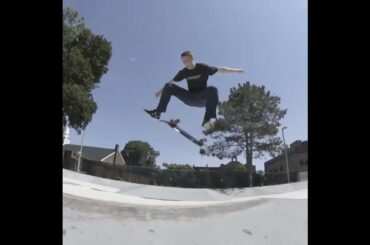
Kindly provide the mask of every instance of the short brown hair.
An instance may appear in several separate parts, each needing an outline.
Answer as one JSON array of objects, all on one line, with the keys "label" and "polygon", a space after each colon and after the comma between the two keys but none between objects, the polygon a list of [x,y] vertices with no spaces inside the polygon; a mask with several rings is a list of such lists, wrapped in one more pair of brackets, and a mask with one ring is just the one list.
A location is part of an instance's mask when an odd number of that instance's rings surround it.
[{"label": "short brown hair", "polygon": [[191,51],[185,51],[181,53],[181,57],[187,56],[191,56],[189,57],[193,58],[193,55]]}]

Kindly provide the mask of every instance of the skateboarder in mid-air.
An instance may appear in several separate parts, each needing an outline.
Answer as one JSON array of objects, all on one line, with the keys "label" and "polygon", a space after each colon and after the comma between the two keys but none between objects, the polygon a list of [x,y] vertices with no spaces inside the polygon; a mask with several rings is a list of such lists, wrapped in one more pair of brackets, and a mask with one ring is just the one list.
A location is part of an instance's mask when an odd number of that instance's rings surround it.
[{"label": "skateboarder in mid-air", "polygon": [[[197,107],[205,107],[206,109],[202,125],[205,132],[206,131],[212,128],[214,122],[211,122],[211,119],[216,119],[216,110],[218,103],[218,91],[216,87],[212,86],[207,86],[208,77],[211,76],[217,72],[226,73],[243,73],[244,69],[238,69],[223,67],[213,67],[203,63],[195,63],[193,55],[190,51],[186,51],[181,54],[182,63],[186,66],[181,70],[180,70],[174,78],[164,85],[165,86],[154,95],[161,98],[156,109],[152,110],[144,110],[149,114],[156,119],[160,119],[161,113],[166,112],[167,106],[172,95],[176,97],[184,103],[190,106]],[[187,79],[188,90],[174,84],[184,79]]]}]

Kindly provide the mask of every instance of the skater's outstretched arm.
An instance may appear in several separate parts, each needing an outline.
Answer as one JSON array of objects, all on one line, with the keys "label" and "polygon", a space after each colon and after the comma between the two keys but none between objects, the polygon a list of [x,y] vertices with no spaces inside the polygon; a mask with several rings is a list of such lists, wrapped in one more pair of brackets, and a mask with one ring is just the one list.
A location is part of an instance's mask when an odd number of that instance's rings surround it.
[{"label": "skater's outstretched arm", "polygon": [[218,67],[218,71],[221,73],[244,73],[244,69],[229,68],[227,67]]}]

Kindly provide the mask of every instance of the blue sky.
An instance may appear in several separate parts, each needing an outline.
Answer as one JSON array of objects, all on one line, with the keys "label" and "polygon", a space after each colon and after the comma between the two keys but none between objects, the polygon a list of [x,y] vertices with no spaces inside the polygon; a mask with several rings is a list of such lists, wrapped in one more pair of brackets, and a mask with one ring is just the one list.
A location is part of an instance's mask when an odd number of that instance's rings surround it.
[{"label": "blue sky", "polygon": [[[150,118],[143,112],[143,108],[154,109],[159,100],[153,95],[183,67],[180,58],[181,51],[190,50],[195,54],[196,62],[202,62],[214,66],[223,66],[246,69],[244,74],[223,74],[217,73],[209,78],[208,84],[218,87],[220,101],[228,99],[230,88],[247,81],[257,85],[263,85],[273,94],[281,97],[281,108],[287,108],[288,112],[281,124],[289,127],[284,131],[287,145],[298,139],[307,140],[307,121],[307,0],[175,0],[98,0],[63,0],[64,6],[74,8],[85,20],[85,25],[95,33],[102,35],[112,43],[112,55],[109,65],[109,72],[102,77],[99,87],[92,93],[98,105],[97,113],[93,116],[93,120],[87,127],[83,144],[93,146],[112,148],[118,143],[121,150],[129,140],[141,140],[147,142],[160,152],[157,163],[170,162],[204,166],[216,166],[229,161],[200,155],[198,147],[166,126]],[[198,138],[203,137],[201,130],[204,109],[188,107],[173,97],[162,119],[181,118],[181,127]],[[72,144],[80,144],[82,136],[71,130],[70,137]],[[253,159],[257,169],[263,169],[265,159]],[[245,164],[245,156],[239,156],[238,160]],[[178,84],[186,88],[186,80]]]}]

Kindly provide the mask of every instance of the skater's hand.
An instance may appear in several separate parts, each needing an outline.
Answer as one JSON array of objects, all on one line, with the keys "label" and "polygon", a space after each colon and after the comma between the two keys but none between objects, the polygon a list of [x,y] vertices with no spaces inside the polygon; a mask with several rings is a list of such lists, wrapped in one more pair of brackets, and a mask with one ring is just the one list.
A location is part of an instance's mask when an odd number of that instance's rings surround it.
[{"label": "skater's hand", "polygon": [[155,95],[157,98],[161,96],[162,92],[163,91],[159,91],[155,93]]},{"label": "skater's hand", "polygon": [[[155,93],[156,98],[157,97],[160,97],[163,91],[163,87],[162,89]],[[172,80],[167,83],[171,86],[173,84],[175,84],[175,81]]]}]

